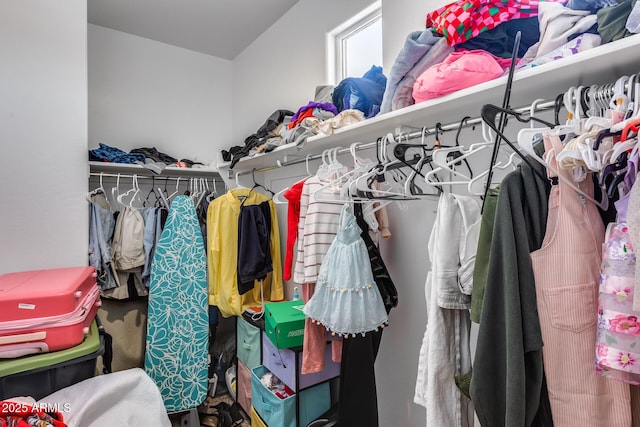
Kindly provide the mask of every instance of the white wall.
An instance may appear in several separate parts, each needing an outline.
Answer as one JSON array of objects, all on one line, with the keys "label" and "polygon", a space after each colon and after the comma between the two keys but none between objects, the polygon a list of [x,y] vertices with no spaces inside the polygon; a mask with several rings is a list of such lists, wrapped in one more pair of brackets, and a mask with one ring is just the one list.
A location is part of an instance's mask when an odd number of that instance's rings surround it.
[{"label": "white wall", "polygon": [[90,24],[88,28],[89,66],[89,148],[97,147],[100,142],[128,151],[133,148],[154,146],[160,151],[178,158],[187,158],[209,164],[215,159],[215,153],[231,144],[232,97],[231,93],[232,67],[231,61],[177,47],[121,32]]},{"label": "white wall", "polygon": [[0,108],[0,194],[3,202],[0,211],[0,273],[33,269],[87,265],[88,218],[85,197],[87,186],[87,102],[86,1],[78,0],[55,2],[44,0],[0,0]]},{"label": "white wall", "polygon": [[425,27],[426,13],[442,5],[440,3],[445,4],[446,0],[430,0],[426,2],[413,0],[382,0],[382,7],[383,37],[383,62],[386,75],[389,73],[398,53],[403,46],[409,32],[423,30]]}]

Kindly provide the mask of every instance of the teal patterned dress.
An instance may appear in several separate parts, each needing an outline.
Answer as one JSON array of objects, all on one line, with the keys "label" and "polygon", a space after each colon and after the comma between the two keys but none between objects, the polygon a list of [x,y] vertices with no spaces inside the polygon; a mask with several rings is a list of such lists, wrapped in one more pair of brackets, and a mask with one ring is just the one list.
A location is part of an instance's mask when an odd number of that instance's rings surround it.
[{"label": "teal patterned dress", "polygon": [[153,258],[149,291],[145,370],[158,386],[168,412],[180,411],[196,407],[205,400],[208,386],[208,368],[207,364],[208,342],[208,289],[206,271],[206,255],[202,236],[193,202],[188,196],[178,196],[173,201]]}]

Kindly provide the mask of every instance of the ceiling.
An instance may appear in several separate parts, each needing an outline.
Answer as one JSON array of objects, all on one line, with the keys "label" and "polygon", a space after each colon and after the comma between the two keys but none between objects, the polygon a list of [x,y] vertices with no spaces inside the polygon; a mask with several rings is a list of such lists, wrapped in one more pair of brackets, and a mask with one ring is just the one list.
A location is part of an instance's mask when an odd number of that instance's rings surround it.
[{"label": "ceiling", "polygon": [[88,22],[94,24],[222,58],[232,60],[294,5],[299,0],[106,0],[88,0]]}]

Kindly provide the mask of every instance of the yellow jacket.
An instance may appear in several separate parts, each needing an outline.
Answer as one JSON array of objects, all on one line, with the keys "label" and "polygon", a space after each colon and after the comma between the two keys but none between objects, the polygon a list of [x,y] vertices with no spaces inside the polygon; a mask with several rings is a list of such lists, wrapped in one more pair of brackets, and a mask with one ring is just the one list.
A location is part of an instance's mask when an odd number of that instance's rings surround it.
[{"label": "yellow jacket", "polygon": [[254,191],[244,188],[231,190],[211,202],[207,212],[207,253],[209,272],[209,305],[217,306],[224,317],[229,317],[235,315],[240,316],[245,309],[251,306],[261,306],[261,298],[260,282],[256,281],[253,290],[243,295],[239,295],[237,284],[238,221],[242,200],[246,197],[245,205],[255,205],[269,200],[271,216],[271,223],[270,244],[273,267],[273,272],[268,274],[264,284],[264,301],[275,301],[284,299],[279,231],[275,206],[269,197]]}]

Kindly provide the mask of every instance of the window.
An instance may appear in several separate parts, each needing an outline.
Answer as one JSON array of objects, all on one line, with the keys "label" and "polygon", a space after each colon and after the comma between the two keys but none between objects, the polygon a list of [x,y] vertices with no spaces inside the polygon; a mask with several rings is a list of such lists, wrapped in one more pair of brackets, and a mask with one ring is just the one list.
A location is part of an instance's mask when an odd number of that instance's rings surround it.
[{"label": "window", "polygon": [[329,60],[329,75],[335,79],[334,84],[338,83],[346,77],[360,77],[370,69],[372,65],[382,66],[382,20],[380,3],[378,2],[354,17],[333,31],[328,34]]}]

